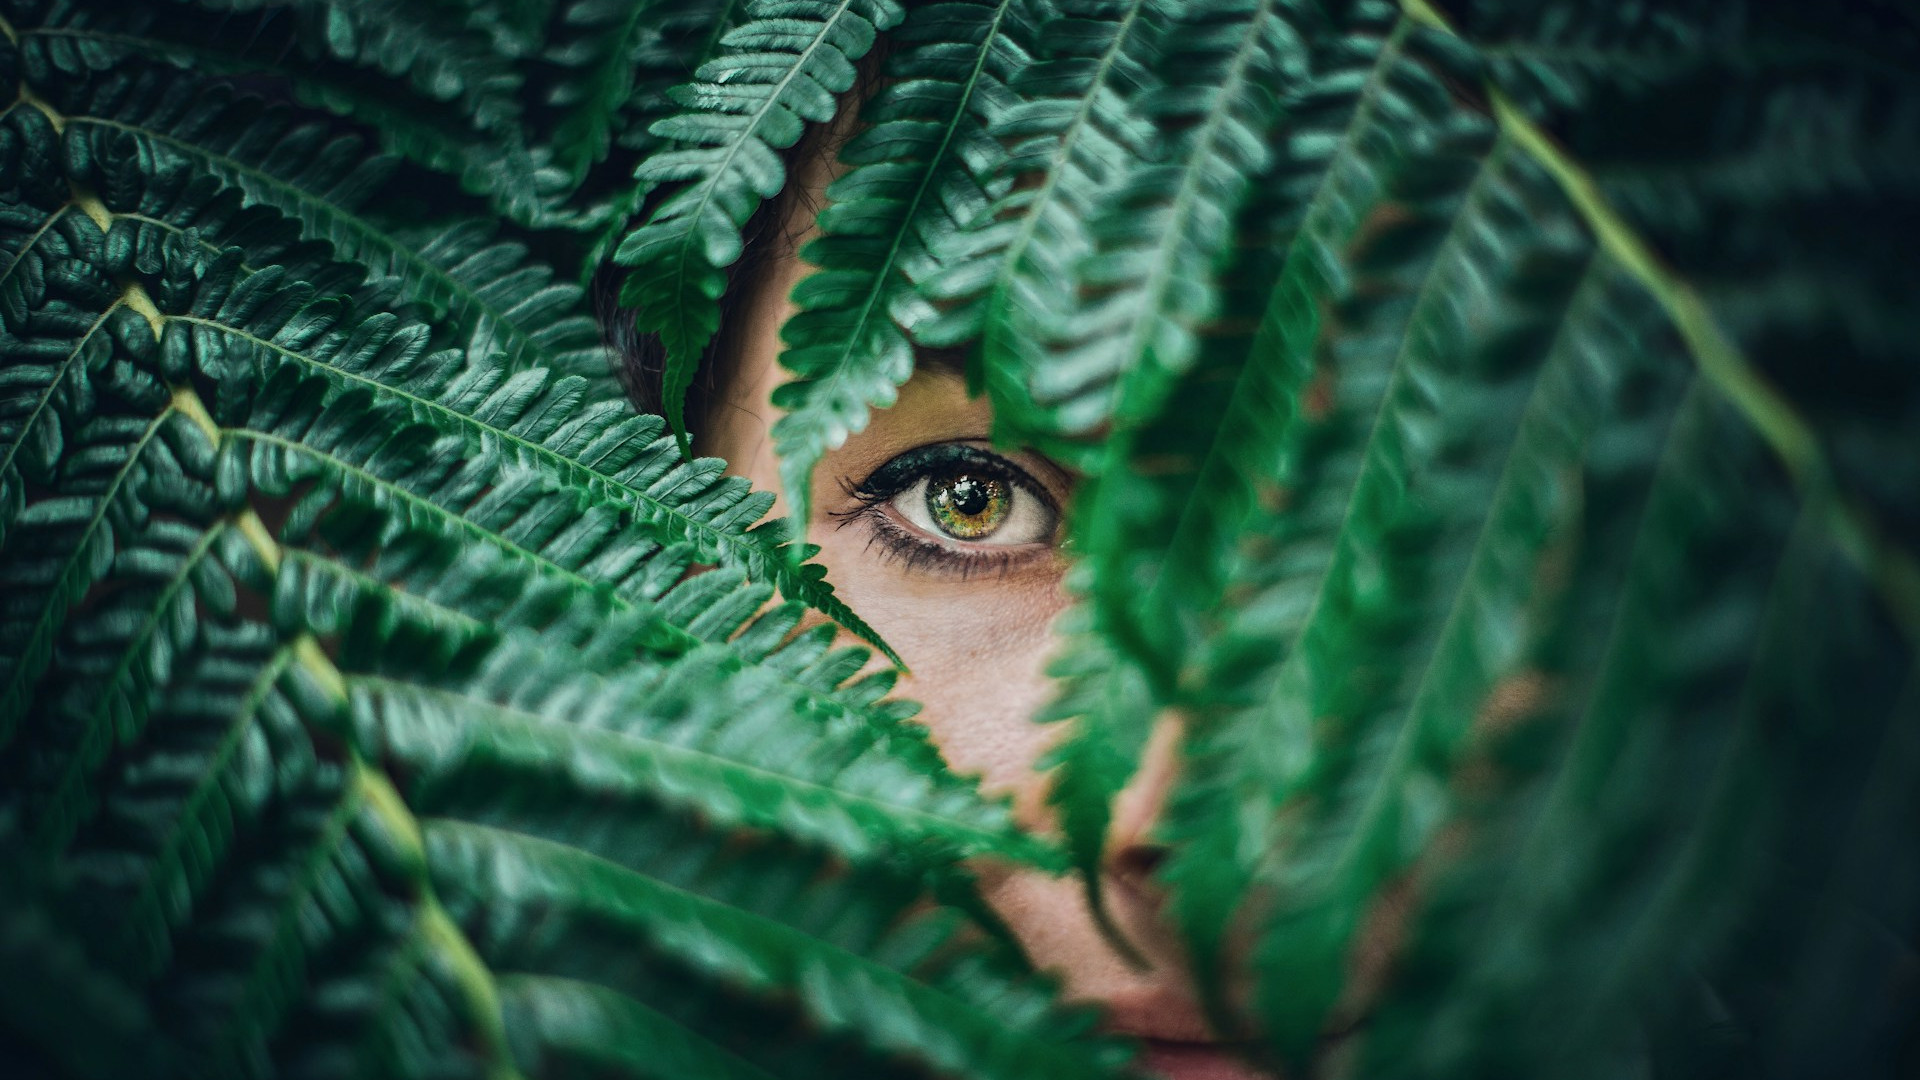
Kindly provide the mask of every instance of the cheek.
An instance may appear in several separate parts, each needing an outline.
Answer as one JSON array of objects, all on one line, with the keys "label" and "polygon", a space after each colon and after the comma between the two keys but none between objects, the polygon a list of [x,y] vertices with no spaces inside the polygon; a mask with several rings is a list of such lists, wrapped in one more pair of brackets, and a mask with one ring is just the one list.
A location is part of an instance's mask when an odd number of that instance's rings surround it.
[{"label": "cheek", "polygon": [[902,679],[897,693],[924,705],[919,716],[952,768],[962,774],[978,774],[988,791],[1012,796],[1019,819],[1033,829],[1045,826],[1045,777],[1032,767],[1057,736],[1062,725],[1036,724],[1030,719],[1048,700],[1052,690],[1043,669],[1054,647],[1051,624],[1067,603],[1057,571],[1041,570],[1003,578],[988,576],[962,581],[936,579],[909,571],[865,549],[864,537],[850,537],[846,533],[816,529],[811,539],[818,544],[837,592],[902,655],[912,673]]}]

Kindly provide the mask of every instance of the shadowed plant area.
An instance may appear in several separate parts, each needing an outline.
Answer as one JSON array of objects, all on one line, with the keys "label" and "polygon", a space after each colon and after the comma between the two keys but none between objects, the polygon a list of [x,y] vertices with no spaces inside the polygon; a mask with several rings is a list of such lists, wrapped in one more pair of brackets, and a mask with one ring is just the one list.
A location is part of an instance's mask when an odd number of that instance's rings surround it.
[{"label": "shadowed plant area", "polygon": [[[1144,1078],[1132,1047],[1034,971],[978,884],[985,867],[1081,874],[1094,911],[1115,802],[1169,716],[1183,735],[1158,872],[1212,1024],[1251,1065],[1288,1077],[1891,1077],[1920,1073],[1920,260],[1920,14],[1901,0],[941,0],[0,0],[0,1072],[32,1078]],[[958,351],[1002,438],[1078,470],[1065,528],[1075,598],[1053,666],[1052,832],[1034,832],[949,766],[893,689],[898,660],[749,482],[687,452],[693,387],[755,214],[788,184],[795,146],[846,108],[858,109],[787,326],[774,446],[797,520],[816,464],[893,400],[926,350]],[[661,348],[663,416],[636,413],[613,370],[586,284],[615,271],[625,316]]]}]

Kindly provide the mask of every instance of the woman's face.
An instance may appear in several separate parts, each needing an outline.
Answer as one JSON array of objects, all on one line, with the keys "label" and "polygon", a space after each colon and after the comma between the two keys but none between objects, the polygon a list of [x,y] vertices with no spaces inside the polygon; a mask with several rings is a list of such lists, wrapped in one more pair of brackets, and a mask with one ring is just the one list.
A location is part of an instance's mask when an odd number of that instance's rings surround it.
[{"label": "woman's face", "polygon": [[[896,649],[911,670],[899,692],[925,704],[921,718],[955,771],[979,775],[987,791],[1010,795],[1019,821],[1035,831],[1054,828],[1045,800],[1047,777],[1033,766],[1062,729],[1029,720],[1050,696],[1044,667],[1053,649],[1054,618],[1067,606],[1058,547],[1060,515],[1073,494],[1075,477],[1038,455],[991,449],[992,410],[985,399],[968,397],[960,374],[923,361],[892,407],[874,412],[868,427],[825,456],[815,472],[808,535],[839,594]],[[1162,724],[1137,777],[1116,805],[1104,885],[1113,916],[1152,967],[1136,970],[1112,949],[1089,917],[1078,880],[1026,870],[981,867],[988,899],[1021,939],[1036,965],[1060,975],[1070,996],[1106,1005],[1117,1029],[1148,1039],[1149,1065],[1174,1080],[1235,1080],[1255,1075],[1214,1047],[1189,988],[1175,937],[1160,917],[1160,895],[1149,878],[1159,853],[1147,836],[1172,778],[1173,728]],[[794,310],[785,298],[811,268],[789,253],[780,253],[746,298],[738,355],[705,427],[701,446],[768,491],[781,487],[769,430],[777,415],[768,398],[785,376],[778,363],[779,327]],[[793,200],[798,208],[815,204],[827,178],[825,165],[795,178],[814,198]],[[810,232],[810,212],[797,208],[786,231],[803,243]]]}]

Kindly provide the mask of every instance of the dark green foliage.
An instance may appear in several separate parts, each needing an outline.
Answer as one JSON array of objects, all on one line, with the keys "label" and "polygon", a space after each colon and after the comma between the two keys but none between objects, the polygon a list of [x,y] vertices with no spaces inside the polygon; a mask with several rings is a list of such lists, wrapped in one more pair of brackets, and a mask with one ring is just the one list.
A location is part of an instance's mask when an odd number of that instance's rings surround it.
[{"label": "dark green foliage", "polygon": [[991,213],[978,215],[963,229],[936,241],[946,272],[928,281],[928,289],[950,305],[945,317],[922,328],[917,337],[927,344],[948,345],[978,337],[983,356],[975,369],[994,399],[997,421],[1034,438],[1048,431],[1044,419],[1029,416],[1028,382],[1038,374],[1047,327],[1072,305],[1090,245],[1089,228],[1105,197],[1153,145],[1153,127],[1127,105],[1155,81],[1147,60],[1164,25],[1146,0],[1097,1],[1061,4],[1043,27],[1040,54],[1015,77],[1016,98],[994,118],[991,133],[1010,145],[1005,172],[1035,182],[1003,193]]},{"label": "dark green foliage", "polygon": [[671,95],[686,111],[653,123],[650,132],[677,145],[649,156],[635,174],[643,187],[677,186],[620,245],[613,257],[630,268],[621,301],[634,309],[637,328],[660,336],[668,356],[663,397],[671,427],[685,442],[683,398],[694,368],[717,327],[726,268],[741,255],[740,229],[761,201],[774,196],[786,183],[787,171],[777,152],[798,143],[807,123],[827,122],[835,113],[838,96],[854,85],[854,65],[873,45],[876,33],[900,22],[901,9],[888,0],[748,0],[743,23],[721,38],[719,52]]},{"label": "dark green foliage", "polygon": [[[1166,886],[1209,1010],[1254,1060],[1313,1076],[1898,1076],[1913,1072],[1920,906],[1920,439],[1916,262],[1902,245],[1920,223],[1920,31],[1896,4],[1139,0],[610,0],[97,2],[0,0],[0,749],[0,1058],[34,1076],[1118,1076],[1128,1054],[1031,980],[973,881],[981,858],[1056,871],[1101,867],[1113,808],[1154,733],[1177,725],[1183,778],[1159,825]],[[688,454],[684,393],[713,340],[747,220],[791,180],[790,150],[853,109],[785,340],[781,475],[803,521],[813,467],[913,375],[917,349],[959,349],[998,429],[1082,470],[1068,526],[1079,606],[1062,622],[1053,795],[1065,843],[1029,834],[945,767],[882,663],[836,638],[842,627],[897,659],[834,594],[765,493]],[[664,419],[622,402],[581,287],[611,251],[638,330],[665,345]],[[868,97],[851,102],[858,62],[877,50]]]},{"label": "dark green foliage", "polygon": [[1080,289],[1063,310],[1045,311],[1034,333],[1054,346],[1049,361],[1032,373],[1030,393],[1058,431],[1080,435],[1109,420],[1125,429],[1158,412],[1173,377],[1192,365],[1195,330],[1218,311],[1211,284],[1236,240],[1233,222],[1252,182],[1266,171],[1271,153],[1268,136],[1279,115],[1275,90],[1300,76],[1303,48],[1297,18],[1281,0],[1175,9],[1155,49],[1161,80],[1139,95],[1138,110],[1156,128],[1178,134],[1117,178],[1087,222],[1089,248],[1070,278]]},{"label": "dark green foliage", "polygon": [[[1124,778],[1129,757],[1094,747],[1137,745],[1156,706],[1188,716],[1190,783],[1168,817],[1175,902],[1202,958],[1221,955],[1232,923],[1261,927],[1250,967],[1264,988],[1258,1016],[1280,1055],[1297,1060],[1374,994],[1370,1066],[1387,1075],[1607,1074],[1637,1065],[1613,1057],[1637,1020],[1663,1029],[1653,1060],[1703,1062],[1709,1044],[1672,987],[1686,974],[1704,995],[1728,995],[1748,972],[1785,984],[1784,948],[1746,931],[1789,880],[1763,862],[1795,841],[1756,820],[1828,813],[1854,796],[1779,771],[1808,755],[1752,730],[1769,675],[1793,668],[1801,703],[1774,708],[1795,729],[1826,726],[1824,755],[1838,774],[1873,763],[1888,726],[1913,722],[1897,695],[1912,666],[1909,552],[1822,473],[1821,431],[1745,381],[1744,363],[1786,343],[1737,314],[1753,295],[1793,295],[1791,280],[1723,281],[1705,313],[1743,335],[1733,347],[1690,324],[1692,295],[1638,255],[1635,218],[1596,217],[1580,172],[1526,120],[1496,72],[1428,15],[1357,5],[1312,54],[1317,71],[1284,102],[1294,125],[1271,200],[1282,262],[1241,261],[1273,290],[1233,320],[1255,330],[1244,358],[1206,359],[1135,446],[1157,469],[1101,472],[1082,530],[1091,560],[1116,552],[1093,578],[1093,613],[1125,647],[1105,662],[1062,669],[1077,682],[1153,687],[1157,697],[1070,690],[1061,711],[1092,713],[1068,751],[1062,798],[1094,804]],[[1684,197],[1717,258],[1728,229],[1778,251],[1816,219],[1827,229],[1834,191],[1802,205],[1713,195],[1714,171]],[[1835,642],[1800,617],[1772,623],[1770,594],[1798,593],[1812,574],[1844,573],[1885,605]],[[1433,912],[1406,955],[1396,992],[1355,988],[1354,948],[1372,920],[1406,900]],[[1719,1008],[1754,1072],[1765,1068],[1775,1007],[1760,992]],[[1768,632],[1805,635],[1876,670],[1823,682],[1812,655],[1764,660]],[[1569,110],[1597,131],[1631,131],[1600,95]],[[1912,191],[1867,185],[1851,196],[1897,218]],[[1844,1050],[1872,1069],[1891,1068],[1885,1028]],[[1775,561],[1797,511],[1805,563]],[[1609,171],[1623,196],[1643,181],[1623,164]],[[1776,76],[1758,84],[1789,101],[1803,92]],[[1669,146],[1653,176],[1682,185]],[[1529,837],[1555,808],[1566,832]],[[1839,569],[1857,528],[1869,553]],[[1873,93],[1900,103],[1913,89],[1882,83]],[[1796,941],[1817,919],[1775,926]],[[1872,353],[1872,336],[1854,334],[1849,351]],[[1869,239],[1846,262],[1858,276]],[[1198,411],[1225,422],[1191,428]]]},{"label": "dark green foliage", "polygon": [[866,127],[840,151],[840,161],[852,167],[826,189],[831,203],[819,216],[820,235],[801,254],[820,269],[793,291],[797,314],[783,328],[782,364],[795,376],[773,399],[787,413],[773,428],[786,495],[796,518],[805,518],[811,502],[811,476],[819,456],[865,426],[870,408],[889,406],[913,369],[912,332],[936,313],[913,286],[939,270],[932,244],[983,212],[1006,185],[992,175],[1004,156],[983,121],[1009,104],[1006,82],[1030,59],[1020,43],[1031,34],[1016,0],[987,3],[938,3],[918,8],[895,36],[899,51],[886,73],[891,84],[860,115]]},{"label": "dark green foliage", "polygon": [[[772,603],[774,587],[859,626],[763,516],[769,501],[707,461],[685,462],[658,418],[631,416],[610,385],[580,293],[529,255],[545,238],[504,231],[458,201],[432,221],[391,216],[429,179],[322,114],[266,105],[194,74],[237,70],[167,48],[73,54],[53,32],[17,35],[6,53],[33,93],[5,121],[4,669],[0,832],[7,858],[8,1043],[62,1071],[197,1075],[497,1073],[517,1060],[598,1052],[577,1025],[529,1019],[528,984],[495,978],[487,937],[455,920],[467,910],[453,847],[463,812],[518,832],[549,830],[587,801],[635,880],[675,880],[677,860],[701,859],[749,894],[772,873],[728,871],[742,836],[772,836],[812,872],[794,888],[826,898],[879,874],[892,884],[864,901],[871,926],[919,942],[909,954],[808,923],[784,932],[785,965],[832,964],[857,986],[886,970],[868,1005],[932,1031],[955,1009],[982,1009],[978,1033],[927,1050],[960,1069],[1110,1070],[1074,1049],[1085,1030],[1031,1027],[1048,1006],[1003,965],[940,989],[953,925],[913,913],[925,889],[979,910],[960,859],[988,853],[1053,865],[1058,856],[950,775],[861,651],[830,647],[831,627],[799,631],[800,605]],[[841,1029],[844,1054],[917,1054],[921,1039],[842,1015],[837,998],[794,1001],[743,968],[674,967],[743,932],[712,904],[683,913],[657,962],[724,1007],[657,1020],[689,1044],[733,1041],[749,1013],[802,1049],[810,1021]],[[98,1007],[89,1048],[69,1022],[15,1028],[32,1010],[11,992],[31,983]],[[427,76],[357,33],[352,12],[333,25],[331,58]],[[640,939],[607,950],[582,929],[542,940],[554,956],[641,955]],[[487,94],[449,74],[427,98],[482,113]],[[767,1043],[780,1075],[826,1075],[835,1065]],[[594,1001],[627,1024],[648,1006],[603,982]],[[312,64],[297,80],[360,78],[311,56]],[[64,32],[90,20],[61,7],[46,24]],[[449,161],[401,148],[417,165],[458,171]],[[128,34],[162,25],[128,14]]]}]

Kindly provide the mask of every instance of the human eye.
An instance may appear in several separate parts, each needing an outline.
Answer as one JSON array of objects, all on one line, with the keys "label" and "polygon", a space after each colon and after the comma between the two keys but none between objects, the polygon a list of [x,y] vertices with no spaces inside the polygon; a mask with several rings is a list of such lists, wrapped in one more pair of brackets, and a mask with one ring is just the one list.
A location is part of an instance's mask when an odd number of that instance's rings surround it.
[{"label": "human eye", "polygon": [[845,524],[859,521],[871,530],[873,542],[911,567],[967,573],[983,568],[1006,569],[1024,560],[1049,558],[1061,516],[1055,497],[1025,469],[1008,457],[966,443],[948,442],[916,448],[889,459],[849,489],[857,508],[840,516]]}]

